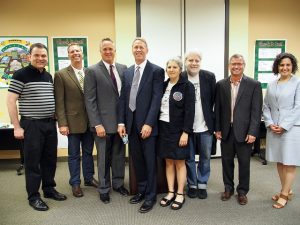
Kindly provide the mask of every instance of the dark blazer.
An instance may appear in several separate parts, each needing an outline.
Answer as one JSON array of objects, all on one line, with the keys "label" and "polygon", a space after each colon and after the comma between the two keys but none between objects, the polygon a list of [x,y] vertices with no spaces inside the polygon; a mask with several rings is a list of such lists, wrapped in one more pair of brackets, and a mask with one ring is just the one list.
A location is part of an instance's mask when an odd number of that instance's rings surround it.
[{"label": "dark blazer", "polygon": [[[233,114],[233,130],[235,138],[239,142],[245,142],[246,137],[248,134],[257,137],[259,133],[262,109],[262,91],[260,82],[253,79],[244,75],[243,75],[238,92],[234,110]],[[216,86],[216,95],[215,112],[216,118],[215,131],[221,131],[223,141],[227,139],[230,130],[231,110],[231,90],[230,77],[224,79],[219,81]]]},{"label": "dark blazer", "polygon": [[[199,73],[200,89],[200,93],[202,108],[203,113],[205,122],[207,127],[208,127],[210,133],[213,134],[214,130],[214,123],[215,118],[214,111],[215,95],[216,83],[215,74],[209,71],[201,69]],[[187,71],[183,71],[183,76],[187,77]]]},{"label": "dark blazer", "polygon": [[55,73],[54,77],[55,97],[56,115],[59,127],[64,126],[68,126],[70,133],[84,133],[88,126],[88,118],[85,105],[83,90],[82,90],[78,80],[72,67],[69,66]]},{"label": "dark blazer", "polygon": [[[195,89],[193,84],[185,77],[180,76],[180,78],[176,84],[172,88],[170,93],[169,104],[170,132],[175,133],[181,132],[192,133],[193,131],[193,126],[195,110]],[[164,84],[164,93],[169,83],[169,78]]]},{"label": "dark blazer", "polygon": [[[102,60],[100,62],[87,68],[84,83],[84,88],[85,100],[89,119],[92,131],[95,131],[95,126],[100,124],[104,126],[106,133],[117,133],[117,107],[119,99],[119,95],[118,91],[114,85],[112,81],[111,77]],[[127,69],[126,65],[115,63],[116,69],[117,70],[122,82],[123,76],[123,72]]]},{"label": "dark blazer", "polygon": [[[156,136],[158,133],[157,123],[161,100],[163,92],[164,70],[160,67],[147,61],[146,65],[143,72],[142,77],[140,82],[136,99],[136,106],[135,115],[136,125],[139,130],[141,130],[144,124],[150,125],[152,128],[151,136]],[[131,86],[134,74],[134,64],[124,72],[124,78],[122,86],[121,94],[120,98],[118,114],[118,123],[122,123],[126,125],[126,130],[129,135],[132,127],[133,117],[133,113],[129,107],[129,101]]]}]

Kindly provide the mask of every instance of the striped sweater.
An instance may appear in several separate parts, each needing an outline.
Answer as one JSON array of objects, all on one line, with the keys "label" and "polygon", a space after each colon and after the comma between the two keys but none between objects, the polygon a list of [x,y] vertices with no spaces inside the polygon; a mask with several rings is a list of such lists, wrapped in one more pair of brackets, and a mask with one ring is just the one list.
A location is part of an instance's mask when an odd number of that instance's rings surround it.
[{"label": "striped sweater", "polygon": [[30,65],[15,72],[10,83],[8,91],[18,94],[19,96],[18,103],[19,101],[19,113],[21,116],[30,117],[36,119],[49,118],[54,117],[55,110],[54,89],[52,76],[46,71],[41,72],[32,66]]}]

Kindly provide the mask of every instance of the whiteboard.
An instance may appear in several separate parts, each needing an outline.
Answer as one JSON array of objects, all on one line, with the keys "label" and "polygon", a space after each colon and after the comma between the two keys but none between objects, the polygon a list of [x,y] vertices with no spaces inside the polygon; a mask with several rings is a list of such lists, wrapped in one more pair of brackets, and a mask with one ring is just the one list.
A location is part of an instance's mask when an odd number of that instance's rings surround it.
[{"label": "whiteboard", "polygon": [[214,72],[217,80],[224,79],[224,73],[225,37],[225,0],[171,0],[141,0],[141,36],[147,39],[149,47],[148,59],[152,62],[157,64],[164,68],[167,60],[176,56],[184,57],[185,52],[193,50],[201,51],[202,56],[201,68]]}]

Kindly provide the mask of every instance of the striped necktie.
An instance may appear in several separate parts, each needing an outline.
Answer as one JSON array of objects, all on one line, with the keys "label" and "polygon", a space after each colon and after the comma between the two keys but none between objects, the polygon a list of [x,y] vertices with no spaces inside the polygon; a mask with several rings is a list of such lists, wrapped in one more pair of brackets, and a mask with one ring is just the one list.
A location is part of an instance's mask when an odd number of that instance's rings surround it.
[{"label": "striped necktie", "polygon": [[79,83],[83,91],[84,83],[84,77],[82,72],[80,71],[78,71],[79,81]]}]

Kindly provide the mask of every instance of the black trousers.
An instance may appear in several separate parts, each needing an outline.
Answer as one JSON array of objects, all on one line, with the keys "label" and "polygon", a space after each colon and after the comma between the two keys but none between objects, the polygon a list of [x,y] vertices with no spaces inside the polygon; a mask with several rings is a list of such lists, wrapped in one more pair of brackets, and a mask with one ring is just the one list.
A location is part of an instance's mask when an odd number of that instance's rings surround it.
[{"label": "black trousers", "polygon": [[50,118],[48,119],[38,119],[40,120],[23,119],[22,117],[20,122],[21,126],[24,130],[24,160],[25,172],[26,188],[28,195],[28,200],[32,200],[36,199],[40,197],[39,190],[42,181],[42,188],[44,192],[52,192],[56,184],[54,180],[56,168],[57,156],[57,138],[56,121]]},{"label": "black trousers", "polygon": [[156,200],[157,188],[156,165],[156,137],[151,136],[142,140],[140,132],[136,126],[135,119],[135,113],[134,116],[131,132],[129,136],[129,152],[133,162],[138,188],[139,193],[145,194],[145,200]]},{"label": "black trousers", "polygon": [[234,161],[235,155],[237,156],[239,169],[238,168],[239,173],[238,178],[239,176],[239,183],[236,189],[238,194],[242,194],[246,195],[249,191],[250,173],[250,163],[252,144],[248,144],[245,142],[241,143],[236,141],[234,135],[233,129],[231,129],[227,140],[222,140],[221,143],[222,166],[223,172],[223,180],[225,188],[225,191],[234,192],[234,166],[235,168]]}]

